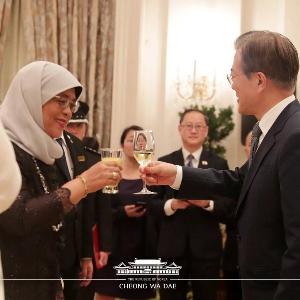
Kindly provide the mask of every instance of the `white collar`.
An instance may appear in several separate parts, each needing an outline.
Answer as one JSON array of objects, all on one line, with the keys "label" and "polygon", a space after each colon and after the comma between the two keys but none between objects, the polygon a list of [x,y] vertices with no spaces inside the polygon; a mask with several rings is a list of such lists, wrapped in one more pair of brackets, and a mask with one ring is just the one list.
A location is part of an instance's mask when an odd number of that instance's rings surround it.
[{"label": "white collar", "polygon": [[193,158],[199,162],[200,158],[203,148],[202,145],[199,149],[191,153],[186,149],[183,147],[182,146],[182,151],[184,159],[184,161],[186,161],[188,156],[189,155],[191,154],[195,157]]},{"label": "white collar", "polygon": [[262,136],[260,140],[261,141],[270,129],[280,114],[286,107],[288,105],[295,100],[295,97],[296,96],[292,95],[284,99],[271,108],[270,110],[265,113],[259,122],[259,126],[262,131]]}]

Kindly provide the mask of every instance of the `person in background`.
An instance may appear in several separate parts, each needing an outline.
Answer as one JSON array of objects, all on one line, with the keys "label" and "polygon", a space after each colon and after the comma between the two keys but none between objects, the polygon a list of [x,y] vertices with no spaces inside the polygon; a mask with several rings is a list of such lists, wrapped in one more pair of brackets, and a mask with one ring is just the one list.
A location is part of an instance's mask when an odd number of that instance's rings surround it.
[{"label": "person in background", "polygon": [[[158,245],[158,257],[161,257],[164,261],[173,262],[182,267],[180,271],[180,278],[184,278],[199,279],[190,281],[193,293],[193,299],[201,299],[212,300],[216,299],[218,281],[202,281],[201,279],[219,278],[221,264],[222,244],[221,234],[219,224],[218,214],[222,214],[228,203],[232,200],[222,199],[216,202],[207,200],[177,200],[171,188],[162,186],[159,195],[162,201],[160,201],[159,213],[161,217]],[[178,128],[182,143],[182,148],[158,159],[159,160],[183,166],[185,165],[194,168],[207,168],[228,169],[227,161],[205,148],[204,144],[208,134],[208,121],[204,113],[197,109],[188,109],[181,116]],[[188,280],[177,281],[176,289],[160,289],[160,298],[163,300],[181,300],[186,299],[189,285]],[[159,206],[156,202],[156,211]]]},{"label": "person in background", "polygon": [[90,149],[92,149],[98,151],[99,149],[99,144],[96,138],[94,137],[89,137],[87,136],[88,126],[88,118],[89,106],[85,102],[79,101],[78,102],[78,108],[76,112],[72,116],[66,128],[66,132],[67,131],[75,136],[82,141],[85,146]]},{"label": "person in background", "polygon": [[88,121],[87,116],[89,111],[89,107],[85,102],[79,101],[78,102],[78,107],[77,111],[73,114],[66,127],[66,131],[67,131],[75,136],[82,141],[86,135],[87,133],[88,125]]},{"label": "person in background", "polygon": [[22,188],[17,198],[10,207],[0,215],[0,236],[1,252],[4,278],[10,279],[5,282],[5,295],[8,300],[20,299],[25,300],[50,300],[63,299],[58,259],[60,254],[59,248],[61,237],[61,231],[64,215],[72,211],[77,204],[90,193],[100,189],[104,186],[110,184],[116,184],[121,178],[120,167],[113,163],[107,164],[100,162],[87,170],[83,170],[78,176],[60,186],[55,160],[63,156],[64,152],[59,144],[54,140],[62,136],[63,131],[76,107],[76,102],[82,90],[82,86],[74,76],[62,66],[46,61],[35,61],[21,68],[12,81],[1,106],[0,115],[4,127],[13,143],[17,161],[22,175]]},{"label": "person in background", "polygon": [[299,70],[299,60],[296,48],[288,38],[276,32],[264,31],[250,31],[239,36],[235,42],[236,51],[230,75],[228,79],[238,98],[238,109],[241,114],[255,116],[258,121],[253,128],[250,158],[243,166],[232,171],[210,169],[206,170],[186,168],[160,162],[152,162],[147,168],[141,168],[142,176],[148,184],[170,185],[177,190],[176,195],[180,199],[221,196],[233,198],[237,203],[235,214],[238,230],[238,249],[240,273],[242,280],[243,300],[299,300],[300,288],[299,282],[300,276],[300,190],[299,186],[300,170],[298,163],[300,159],[300,105],[294,94]]},{"label": "person in background", "polygon": [[[91,246],[92,242],[92,226],[96,223],[98,223],[98,239],[101,246],[101,250],[97,256],[99,266],[103,267],[107,264],[108,256],[111,250],[111,242],[112,220],[111,207],[109,199],[102,197],[102,193],[100,191],[90,194],[84,202],[83,208],[81,213],[83,222],[79,228],[85,227],[83,239],[77,239],[77,244],[82,244],[86,257],[82,257],[80,264],[83,271],[80,276],[86,278],[81,284],[85,288],[78,290],[78,280],[72,283],[68,281],[66,284],[70,284],[74,287],[73,292],[68,298],[73,299],[76,297],[77,293],[79,293],[78,298],[86,300],[93,299],[94,293],[91,286],[88,283],[92,277],[93,263],[92,265],[93,250]],[[70,134],[65,133],[66,140],[70,139],[74,140],[74,136],[81,140],[82,141],[85,136],[88,123],[87,116],[89,109],[88,105],[86,103],[79,101],[79,105],[76,112],[74,112],[65,130]],[[91,166],[101,160],[100,154],[95,150],[85,146],[84,149],[84,154],[87,166]],[[71,155],[72,158],[78,156],[78,151],[82,146],[73,147],[77,144],[72,143],[68,143],[68,148],[73,151],[77,155]],[[75,268],[73,268],[73,277],[78,275],[79,264],[77,263]],[[77,237],[79,236],[74,230],[69,233]],[[89,272],[83,270],[84,265],[88,268]],[[69,251],[66,251],[65,256],[69,255]],[[70,133],[73,133],[73,137]],[[76,228],[74,225],[72,228]]]},{"label": "person in background", "polygon": [[95,275],[96,280],[92,282],[96,290],[95,300],[111,300],[116,298],[137,299],[147,299],[155,296],[154,289],[123,289],[119,287],[120,281],[113,280],[109,281],[100,279],[109,279],[107,278],[117,279],[116,271],[113,266],[117,266],[122,262],[132,262],[136,258],[151,258],[155,257],[156,238],[155,233],[155,221],[151,214],[151,196],[147,195],[135,195],[134,193],[141,190],[143,183],[139,176],[139,164],[135,159],[133,153],[133,139],[135,130],[143,130],[138,126],[134,125],[124,129],[120,141],[124,153],[123,160],[122,179],[119,184],[119,193],[114,195],[106,195],[111,201],[113,216],[113,230],[112,235],[113,239],[112,252],[109,258],[108,263],[104,268],[96,270]]},{"label": "person in background", "polygon": [[147,141],[147,139],[144,133],[139,133],[137,138],[136,141],[136,147],[134,147],[138,150],[145,150],[146,145]]},{"label": "person in background", "polygon": [[250,155],[251,145],[252,135],[252,131],[251,131],[246,135],[245,139],[245,143],[244,148],[246,155],[247,159],[249,159]]},{"label": "person in background", "polygon": [[[0,214],[10,207],[13,202],[16,198],[20,190],[21,186],[21,176],[20,172],[15,156],[13,148],[6,133],[4,129],[1,120],[0,123],[0,138],[1,142],[0,153],[1,162],[0,173]],[[0,259],[0,299],[4,299],[4,290],[3,281],[2,264]]]}]

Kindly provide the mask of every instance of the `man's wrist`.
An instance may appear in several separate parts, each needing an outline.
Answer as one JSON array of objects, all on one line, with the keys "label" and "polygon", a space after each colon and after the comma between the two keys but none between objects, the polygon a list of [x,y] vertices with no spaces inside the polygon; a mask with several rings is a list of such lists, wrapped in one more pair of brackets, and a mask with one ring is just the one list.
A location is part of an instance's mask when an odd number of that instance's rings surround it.
[{"label": "man's wrist", "polygon": [[205,209],[207,211],[212,212],[214,209],[214,201],[213,200],[209,200],[208,203],[208,205],[202,208]]},{"label": "man's wrist", "polygon": [[182,166],[176,165],[176,174],[174,182],[170,186],[172,189],[179,190],[182,180]]},{"label": "man's wrist", "polygon": [[173,201],[173,199],[168,199],[165,203],[164,207],[164,211],[166,215],[166,216],[170,216],[174,214],[177,211],[173,209],[171,205]]}]

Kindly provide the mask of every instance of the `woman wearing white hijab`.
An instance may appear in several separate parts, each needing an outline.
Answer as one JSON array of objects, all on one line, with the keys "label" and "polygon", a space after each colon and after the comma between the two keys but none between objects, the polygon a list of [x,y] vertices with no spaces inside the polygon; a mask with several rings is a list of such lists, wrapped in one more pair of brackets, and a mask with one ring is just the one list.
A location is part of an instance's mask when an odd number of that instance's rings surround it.
[{"label": "woman wearing white hijab", "polygon": [[22,187],[19,196],[9,209],[0,215],[0,240],[2,256],[3,273],[5,279],[20,279],[18,280],[5,280],[5,292],[6,300],[53,300],[61,298],[61,288],[59,279],[58,250],[59,230],[63,215],[71,210],[81,199],[86,197],[87,193],[94,192],[108,185],[116,184],[121,177],[119,167],[115,164],[106,164],[99,162],[76,178],[59,187],[57,182],[56,169],[53,165],[55,160],[63,155],[62,149],[54,139],[60,137],[73,112],[82,89],[81,85],[73,75],[63,67],[56,64],[44,61],[38,61],[29,64],[22,68],[14,78],[8,90],[0,110],[0,117],[7,132],[14,145],[17,160],[19,164],[22,176]]}]

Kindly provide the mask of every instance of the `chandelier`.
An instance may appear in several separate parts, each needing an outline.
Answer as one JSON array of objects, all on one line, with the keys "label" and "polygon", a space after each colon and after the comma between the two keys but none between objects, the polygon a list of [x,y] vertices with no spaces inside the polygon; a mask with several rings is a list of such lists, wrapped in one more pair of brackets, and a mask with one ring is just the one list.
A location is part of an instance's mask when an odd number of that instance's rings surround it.
[{"label": "chandelier", "polygon": [[188,78],[187,80],[180,81],[178,77],[176,84],[176,90],[177,94],[181,99],[186,100],[193,100],[201,102],[205,102],[210,100],[214,97],[216,90],[216,76],[214,71],[212,81],[208,75],[202,75],[197,77],[197,65],[196,60],[194,62],[193,77],[192,79]]}]

